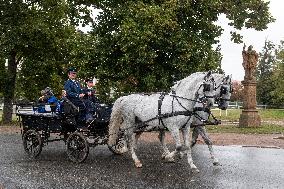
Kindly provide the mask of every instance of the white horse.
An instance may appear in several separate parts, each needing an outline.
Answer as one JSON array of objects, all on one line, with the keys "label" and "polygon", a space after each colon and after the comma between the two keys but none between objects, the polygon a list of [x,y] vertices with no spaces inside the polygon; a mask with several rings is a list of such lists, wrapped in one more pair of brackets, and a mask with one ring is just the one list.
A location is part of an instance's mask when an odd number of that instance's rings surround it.
[{"label": "white horse", "polygon": [[[207,132],[206,131],[205,124],[209,122],[209,118],[211,114],[210,108],[211,110],[212,106],[207,105],[209,106],[204,107],[204,104],[198,103],[197,102],[196,107],[201,107],[200,111],[196,111],[196,116],[194,116],[192,124],[193,126],[192,133],[192,137],[191,148],[196,144],[198,136],[200,135],[208,146],[211,158],[213,161],[213,165],[220,165],[220,164],[214,152],[212,144],[213,144]],[[219,108],[224,109],[228,107],[228,103],[230,99],[232,91],[232,89],[231,76],[227,76],[222,80],[222,84],[214,88],[220,88],[220,93],[216,95],[216,99],[219,105]],[[221,78],[223,77],[218,74],[213,74],[213,78]],[[217,125],[219,120],[218,119],[217,121],[215,117],[213,117],[215,124],[217,123]],[[203,111],[202,108],[206,108]]]},{"label": "white horse", "polygon": [[[163,147],[166,160],[167,159],[171,159],[178,153],[184,151],[187,155],[188,162],[191,168],[195,172],[199,171],[192,161],[189,137],[189,131],[192,120],[193,109],[196,103],[206,99],[206,102],[213,105],[214,99],[214,86],[219,82],[215,82],[210,72],[206,73],[196,73],[178,82],[173,88],[175,92],[164,96],[160,94],[146,95],[136,94],[122,97],[116,100],[112,111],[109,128],[109,139],[108,144],[109,146],[116,145],[119,131],[123,129],[128,149],[130,149],[134,162],[137,167],[143,167],[139,159],[138,159],[134,150],[136,139],[136,132],[151,130],[155,128],[162,129],[167,128],[170,132],[176,143],[176,150],[170,153],[167,149],[162,139],[161,140]],[[180,141],[179,130],[182,130],[183,137],[185,146],[182,146]],[[157,103],[162,101],[159,107]],[[145,124],[140,125],[141,122]]]},{"label": "white horse", "polygon": [[[213,104],[207,102],[206,100],[202,102],[200,101],[195,104],[193,117],[192,124],[193,127],[192,132],[192,137],[191,148],[196,144],[198,136],[200,135],[208,146],[210,154],[212,160],[213,158],[213,165],[219,165],[218,159],[217,159],[212,146],[212,142],[209,137],[206,131],[205,125],[209,122],[209,117],[211,113],[210,109],[211,109]],[[232,90],[231,76],[226,76],[222,74],[212,74],[215,82],[216,80],[215,86],[209,90],[214,90],[215,101],[217,102],[220,109],[225,109],[228,107],[231,94]],[[159,138],[162,145],[163,152],[162,158],[166,158],[165,157],[169,152],[169,151],[165,143],[165,130],[161,130],[159,133]],[[214,117],[215,121],[210,124],[218,124],[219,120]],[[172,162],[175,160],[171,157],[170,159],[166,159],[167,161]],[[184,156],[181,152],[180,157]],[[137,137],[137,141],[140,136]]]}]

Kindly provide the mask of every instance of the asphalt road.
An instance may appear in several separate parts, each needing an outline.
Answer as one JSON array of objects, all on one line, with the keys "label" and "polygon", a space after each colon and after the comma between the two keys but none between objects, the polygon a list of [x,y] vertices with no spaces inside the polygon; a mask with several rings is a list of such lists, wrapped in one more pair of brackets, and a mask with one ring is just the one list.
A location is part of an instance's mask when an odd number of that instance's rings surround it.
[{"label": "asphalt road", "polygon": [[[130,155],[126,154],[122,156],[113,155],[106,146],[100,146],[90,149],[90,154],[86,161],[81,164],[75,164],[70,162],[67,158],[65,151],[65,146],[63,142],[54,142],[45,147],[37,160],[29,160],[24,152],[20,134],[0,134],[0,188],[11,189],[27,189],[74,188],[154,188],[241,188],[247,189],[260,188],[284,188],[284,149],[278,149],[245,148],[237,146],[216,146],[215,149],[217,155],[222,166],[214,167],[209,157],[209,153],[206,146],[200,145],[196,145],[193,152],[193,158],[201,173],[195,175],[191,174],[187,163],[185,159],[180,160],[175,163],[166,163],[161,160],[161,152],[158,143],[148,143],[141,140],[137,153],[143,164],[143,168],[138,169],[134,167]],[[173,148],[172,143],[169,147]]]}]

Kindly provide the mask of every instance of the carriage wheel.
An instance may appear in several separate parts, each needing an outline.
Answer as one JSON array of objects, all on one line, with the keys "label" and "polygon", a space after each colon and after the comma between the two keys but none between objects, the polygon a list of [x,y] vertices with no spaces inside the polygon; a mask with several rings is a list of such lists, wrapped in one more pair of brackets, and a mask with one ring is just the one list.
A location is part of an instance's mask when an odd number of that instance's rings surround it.
[{"label": "carriage wheel", "polygon": [[66,141],[67,147],[67,153],[68,157],[72,162],[76,163],[80,163],[84,161],[87,157],[89,152],[89,147],[88,143],[86,139],[82,134],[78,132],[73,132],[75,133],[70,134]]},{"label": "carriage wheel", "polygon": [[30,158],[36,158],[41,153],[42,149],[42,140],[40,135],[39,132],[38,132],[34,130],[29,130],[25,132],[24,131],[23,138],[23,144],[25,152],[27,153]]},{"label": "carriage wheel", "polygon": [[114,145],[108,145],[109,150],[113,153],[119,155],[120,155],[126,152],[127,150],[126,146],[126,142],[123,136],[124,135],[120,136],[117,140],[116,144]]}]

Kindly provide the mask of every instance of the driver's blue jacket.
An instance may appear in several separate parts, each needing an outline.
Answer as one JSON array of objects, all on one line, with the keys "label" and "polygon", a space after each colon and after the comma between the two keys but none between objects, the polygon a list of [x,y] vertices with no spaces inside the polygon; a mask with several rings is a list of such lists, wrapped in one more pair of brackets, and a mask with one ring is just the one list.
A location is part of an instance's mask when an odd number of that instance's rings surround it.
[{"label": "driver's blue jacket", "polygon": [[79,118],[81,121],[85,120],[86,115],[86,107],[82,100],[81,100],[79,96],[82,92],[80,85],[80,83],[75,80],[68,79],[65,83],[64,85],[64,89],[66,92],[66,96],[75,106],[79,107],[80,111],[79,112]]},{"label": "driver's blue jacket", "polygon": [[69,79],[65,82],[64,87],[65,92],[66,90],[67,97],[69,100],[74,101],[79,100],[79,94],[83,93],[82,92],[79,82],[78,83],[75,79],[74,81],[70,79]]}]

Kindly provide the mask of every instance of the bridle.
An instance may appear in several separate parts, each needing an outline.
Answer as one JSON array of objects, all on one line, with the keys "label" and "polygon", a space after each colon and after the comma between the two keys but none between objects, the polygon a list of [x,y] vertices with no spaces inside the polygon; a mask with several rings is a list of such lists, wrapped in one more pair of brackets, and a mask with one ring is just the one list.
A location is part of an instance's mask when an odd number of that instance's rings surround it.
[{"label": "bridle", "polygon": [[[215,95],[207,95],[204,93],[211,91],[211,89],[213,88],[214,91],[215,89],[216,84],[213,77],[211,79],[207,79],[206,75],[204,78],[204,82],[200,85],[196,93],[195,92],[195,96],[196,100],[198,100],[203,103],[203,104],[207,102],[209,98],[215,98]],[[199,92],[202,86],[203,88],[203,94],[199,94]],[[213,84],[212,88],[211,88],[211,84],[212,86]],[[202,95],[201,97],[199,96]]]},{"label": "bridle", "polygon": [[[222,101],[224,102],[225,101],[230,101],[230,99],[229,98],[225,98],[222,96],[228,93],[228,92],[232,93],[233,91],[233,89],[231,79],[230,79],[229,83],[227,83],[228,77],[228,76],[224,78],[223,78],[222,82],[217,86],[214,89],[216,92],[218,88],[220,88],[220,92],[218,96],[217,94],[215,97],[215,100],[218,104],[219,106]],[[229,90],[228,87],[223,86],[225,85],[229,85]]]}]

